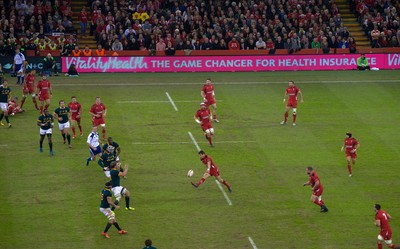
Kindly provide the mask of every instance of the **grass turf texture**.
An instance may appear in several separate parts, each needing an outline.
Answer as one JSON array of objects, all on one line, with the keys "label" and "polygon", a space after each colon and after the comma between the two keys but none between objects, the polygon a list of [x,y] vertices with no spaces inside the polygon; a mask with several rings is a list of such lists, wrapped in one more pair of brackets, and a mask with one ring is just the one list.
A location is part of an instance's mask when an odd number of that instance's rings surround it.
[{"label": "grass turf texture", "polygon": [[[78,78],[50,77],[54,91],[50,110],[57,108],[58,100],[63,99],[68,103],[72,95],[76,95],[84,109],[83,121],[84,135],[72,141],[72,150],[63,145],[57,124],[53,130],[54,157],[50,157],[45,139],[43,154],[38,151],[39,129],[36,125],[37,112],[28,97],[24,107],[27,111],[12,118],[13,128],[0,127],[0,160],[2,168],[0,195],[0,248],[108,248],[115,246],[122,248],[142,248],[145,239],[151,238],[157,248],[252,248],[247,238],[251,236],[258,248],[336,249],[375,248],[379,229],[374,226],[373,204],[378,203],[393,216],[392,226],[394,243],[400,243],[399,172],[399,141],[398,126],[400,119],[398,113],[400,89],[399,84],[400,71],[386,71],[370,72],[345,71],[339,72],[212,73],[150,74],[85,74]],[[100,235],[106,224],[106,219],[99,211],[99,194],[106,180],[98,165],[93,162],[87,168],[84,161],[89,155],[85,142],[91,125],[88,110],[94,101],[95,96],[99,96],[108,108],[107,131],[122,148],[121,160],[131,166],[127,178],[120,183],[132,192],[131,202],[137,211],[129,212],[122,209],[116,212],[117,219],[128,235],[118,235],[114,226],[109,231],[111,239],[107,240]],[[207,77],[211,77],[215,83],[220,123],[215,124],[215,148],[208,147],[199,127],[192,118],[201,100],[200,88]],[[192,132],[201,147],[213,157],[221,172],[221,176],[233,186],[233,193],[229,195],[234,206],[229,206],[214,180],[210,178],[197,190],[190,185],[190,180],[197,181],[204,172],[204,168],[188,135],[188,131]],[[305,103],[299,104],[297,127],[279,125],[284,113],[283,94],[289,80],[295,80],[304,94]],[[323,198],[330,210],[327,214],[319,214],[319,207],[309,201],[311,187],[301,187],[307,180],[305,167],[313,164],[325,188]],[[351,131],[361,144],[352,178],[348,177],[344,154],[339,151],[346,131]],[[180,111],[175,111],[168,101],[165,92],[169,93]],[[10,84],[14,94],[21,96],[20,90],[11,79]],[[194,178],[188,179],[185,172],[194,168]],[[150,142],[187,142],[183,143],[137,144]],[[219,143],[219,141],[247,141],[242,143]],[[119,103],[124,101],[156,101],[150,102]]]}]

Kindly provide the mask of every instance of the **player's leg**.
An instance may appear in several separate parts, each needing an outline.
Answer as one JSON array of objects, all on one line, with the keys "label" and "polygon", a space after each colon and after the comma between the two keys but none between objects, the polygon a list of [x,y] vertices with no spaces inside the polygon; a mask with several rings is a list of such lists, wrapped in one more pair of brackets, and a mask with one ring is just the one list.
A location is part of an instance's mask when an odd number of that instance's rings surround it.
[{"label": "player's leg", "polygon": [[192,182],[191,184],[196,188],[198,188],[203,182],[204,184],[204,181],[211,175],[208,173],[204,173],[203,177],[197,182],[199,183],[196,183],[196,184]]},{"label": "player's leg", "polygon": [[0,121],[0,123],[3,127],[4,123],[2,123],[2,118],[3,120],[4,114],[3,107],[1,107]]},{"label": "player's leg", "polygon": [[[8,107],[6,103],[5,105],[5,109],[3,109],[3,114],[6,121],[9,127],[10,129],[11,127],[11,123],[9,122]],[[1,122],[1,118],[0,120]]]},{"label": "player's leg", "polygon": [[351,157],[350,155],[346,155],[347,166],[350,178],[352,175],[352,168],[351,161]]},{"label": "player's leg", "polygon": [[218,123],[219,121],[217,118],[217,106],[215,102],[213,105],[212,103],[213,111],[213,120]]},{"label": "player's leg", "polygon": [[43,152],[43,143],[45,136],[45,134],[40,134],[40,152]]},{"label": "player's leg", "polygon": [[129,210],[136,210],[132,207],[130,207],[130,193],[125,187],[122,191],[125,198],[126,208],[124,209]]},{"label": "player's leg", "polygon": [[219,182],[223,184],[228,188],[229,192],[232,192],[231,186],[223,179],[219,176],[221,175],[215,175],[215,177]]},{"label": "player's leg", "polygon": [[71,119],[71,127],[73,135],[73,139],[77,138],[76,137],[76,135],[75,124],[78,122],[74,119]]},{"label": "player's leg", "polygon": [[296,125],[296,116],[297,118],[296,114],[297,108],[292,108],[292,115],[293,125]]},{"label": "player's leg", "polygon": [[212,138],[213,133],[214,135],[214,130],[213,128],[209,128],[205,130],[205,136],[208,141],[211,147],[212,145],[213,147]]},{"label": "player's leg", "polygon": [[52,138],[52,134],[50,133],[51,134],[47,134],[48,142],[49,143],[50,155],[52,156],[54,155],[53,148]]},{"label": "player's leg", "polygon": [[[64,129],[62,128],[60,128],[60,131],[63,138],[63,144],[66,144],[66,134]],[[63,126],[61,124],[58,125]]]},{"label": "player's leg", "polygon": [[80,131],[80,136],[83,136],[83,132],[81,124],[81,119],[80,118],[76,120]]},{"label": "player's leg", "polygon": [[107,217],[108,221],[106,226],[103,232],[102,231],[102,236],[107,237],[105,238],[110,238],[109,234],[108,236],[108,231],[111,227],[112,225],[115,221],[115,213],[113,212],[109,209],[100,209],[104,214]]},{"label": "player's leg", "polygon": [[31,94],[32,98],[32,102],[33,102],[36,109],[39,110],[39,108],[37,102],[37,98],[35,94],[36,93],[33,93]]},{"label": "player's leg", "polygon": [[106,139],[106,125],[104,122],[101,124],[100,125],[102,129],[102,138],[104,142]]},{"label": "player's leg", "polygon": [[40,112],[42,115],[44,108],[44,99],[40,98],[39,97],[40,103]]},{"label": "player's leg", "polygon": [[287,105],[285,110],[284,117],[284,121],[281,122],[282,126],[284,124],[286,124],[288,117],[290,107],[288,106]]},{"label": "player's leg", "polygon": [[46,104],[44,108],[44,109],[48,109],[48,108],[50,105],[50,98],[48,98],[45,100]]},{"label": "player's leg", "polygon": [[70,123],[68,120],[64,125],[64,134],[66,134],[67,141],[70,148],[71,148],[71,142],[70,127]]},{"label": "player's leg", "polygon": [[20,105],[21,108],[23,108],[23,106],[27,97],[27,94],[24,90],[22,97]]}]

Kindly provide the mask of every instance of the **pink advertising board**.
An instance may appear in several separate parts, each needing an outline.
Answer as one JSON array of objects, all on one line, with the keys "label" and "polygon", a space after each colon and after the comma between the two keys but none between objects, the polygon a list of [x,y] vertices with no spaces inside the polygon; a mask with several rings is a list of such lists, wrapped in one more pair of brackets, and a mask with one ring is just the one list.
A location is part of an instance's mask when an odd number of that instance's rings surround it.
[{"label": "pink advertising board", "polygon": [[[67,72],[70,65],[75,64],[76,68],[79,73],[99,72],[113,73],[118,72],[223,72],[229,71],[233,72],[266,71],[319,70],[351,70],[356,69],[358,54],[334,54],[330,55],[304,55],[260,56],[190,56],[153,57],[149,56],[143,57],[62,57],[62,68],[63,72]],[[382,69],[400,69],[400,54],[367,54],[370,66]]]}]

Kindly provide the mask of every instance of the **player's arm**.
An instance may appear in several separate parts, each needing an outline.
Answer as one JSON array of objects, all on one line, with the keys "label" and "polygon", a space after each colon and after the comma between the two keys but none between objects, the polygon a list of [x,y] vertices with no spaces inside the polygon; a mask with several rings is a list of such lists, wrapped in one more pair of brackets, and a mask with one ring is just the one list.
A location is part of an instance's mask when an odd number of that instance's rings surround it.
[{"label": "player's arm", "polygon": [[201,124],[201,122],[198,116],[196,115],[198,114],[194,115],[194,119],[196,123]]},{"label": "player's arm", "polygon": [[119,156],[121,151],[121,148],[119,146],[115,149],[116,151],[116,155]]},{"label": "player's arm", "polygon": [[52,87],[50,83],[49,90],[50,95],[54,94],[53,93]]},{"label": "player's arm", "polygon": [[308,181],[309,182],[305,182],[303,185],[303,186],[307,186],[312,184]]},{"label": "player's arm", "polygon": [[107,114],[107,110],[104,106],[103,114],[104,118]]},{"label": "player's arm", "polygon": [[102,167],[103,169],[105,166],[103,160],[103,159],[101,156],[98,161],[98,165]]},{"label": "player's arm", "polygon": [[341,151],[343,151],[345,147],[345,143],[344,142],[341,148]]},{"label": "player's arm", "polygon": [[79,106],[78,113],[76,117],[76,118],[80,118],[80,116],[82,112],[82,108],[83,107]]},{"label": "player's arm", "polygon": [[210,174],[208,173],[210,173],[211,165],[211,160],[210,160],[208,161],[207,162],[207,168],[206,173]]},{"label": "player's arm", "polygon": [[299,89],[298,93],[300,96],[301,102],[304,102],[303,97],[303,95],[300,89]]},{"label": "player's arm", "polygon": [[54,118],[55,117],[51,116],[50,127],[53,128],[54,124]]},{"label": "player's arm", "polygon": [[205,101],[205,99],[206,95],[204,90],[202,88],[201,93],[201,95]]},{"label": "player's arm", "polygon": [[285,89],[283,100],[283,102],[285,102],[287,97],[287,91]]},{"label": "player's arm", "polygon": [[109,196],[107,196],[107,202],[116,209],[117,209],[120,207],[117,205],[113,202],[111,197]]},{"label": "player's arm", "polygon": [[128,172],[128,167],[129,169],[128,165],[125,165],[124,167],[124,171],[123,172],[119,172],[119,176],[126,176]]},{"label": "player's arm", "polygon": [[44,125],[40,119],[37,120],[37,125],[40,126],[40,127],[45,125],[45,123]]},{"label": "player's arm", "polygon": [[378,219],[376,219],[375,222],[375,226],[380,227],[381,225],[381,221]]},{"label": "player's arm", "polygon": [[93,117],[97,117],[97,113],[96,115],[92,109],[90,109],[89,112]]},{"label": "player's arm", "polygon": [[314,191],[318,189],[320,185],[320,181],[318,180],[317,180],[314,185],[313,189]]}]

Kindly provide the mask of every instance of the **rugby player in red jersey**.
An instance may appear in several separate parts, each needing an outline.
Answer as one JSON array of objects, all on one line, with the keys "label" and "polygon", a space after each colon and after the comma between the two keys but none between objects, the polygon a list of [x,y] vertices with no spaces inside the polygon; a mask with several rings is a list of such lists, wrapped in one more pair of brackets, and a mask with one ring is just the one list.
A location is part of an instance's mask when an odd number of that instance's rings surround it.
[{"label": "rugby player in red jersey", "polygon": [[213,147],[212,138],[213,134],[214,136],[214,130],[212,126],[211,119],[211,114],[209,109],[204,102],[200,104],[200,109],[198,110],[194,116],[195,121],[199,124],[200,124],[203,131],[204,131],[205,137],[208,141],[211,147],[212,145]]},{"label": "rugby player in red jersey", "polygon": [[381,205],[376,203],[374,207],[375,211],[375,225],[380,228],[380,232],[377,238],[378,240],[378,249],[382,249],[383,247],[382,241],[383,242],[390,248],[397,249],[399,249],[400,247],[400,246],[395,246],[392,242],[392,232],[391,228],[389,224],[391,217],[386,211],[382,210],[381,209]]},{"label": "rugby player in red jersey", "polygon": [[105,140],[106,140],[106,125],[104,119],[107,113],[107,110],[104,104],[101,102],[100,97],[96,97],[95,102],[90,109],[89,112],[92,116],[92,119],[93,127],[97,127],[100,125],[102,128],[102,139]]},{"label": "rugby player in red jersey", "polygon": [[[42,114],[44,109],[48,109],[50,102],[51,95],[53,94],[51,85],[47,78],[47,77],[44,73],[42,76],[42,80],[39,81],[37,85],[37,94],[39,98],[40,103],[41,102],[40,111]],[[43,103],[47,102],[46,103],[46,104]]]},{"label": "rugby player in red jersey", "polygon": [[344,143],[341,149],[342,152],[345,149],[348,170],[349,172],[349,177],[353,176],[352,175],[352,165],[354,166],[356,162],[356,152],[360,145],[358,141],[354,138],[352,137],[352,133],[348,132],[346,134],[346,138],[344,139]]},{"label": "rugby player in red jersey", "polygon": [[32,100],[34,104],[36,109],[39,110],[38,104],[37,103],[34,84],[35,82],[35,75],[36,71],[35,70],[31,70],[33,71],[29,72],[23,84],[23,90],[22,88],[23,93],[21,102],[20,106],[21,110],[23,106],[28,95],[28,94],[32,96]]},{"label": "rugby player in red jersey", "polygon": [[25,111],[19,106],[18,105],[18,98],[16,95],[13,99],[8,102],[8,114],[9,116],[13,116],[17,113],[20,113]]},{"label": "rugby player in red jersey", "polygon": [[310,185],[311,187],[313,192],[310,199],[312,202],[321,207],[321,212],[328,212],[328,208],[327,208],[322,200],[323,186],[321,182],[320,181],[318,174],[314,171],[312,167],[306,167],[306,172],[309,176],[309,181],[303,184],[303,186],[305,186]]},{"label": "rugby player in red jersey", "polygon": [[213,108],[213,114],[212,119],[216,122],[218,123],[219,121],[217,118],[217,107],[215,98],[214,87],[210,78],[208,78],[203,86],[201,92],[201,96],[203,97],[204,103],[208,106],[206,107],[212,106]]},{"label": "rugby player in red jersey", "polygon": [[228,189],[229,192],[233,192],[231,187],[225,180],[221,178],[220,173],[218,168],[213,161],[213,160],[210,156],[206,155],[204,151],[200,150],[198,153],[200,157],[201,162],[205,165],[207,169],[203,176],[199,181],[200,182],[196,183],[191,182],[192,185],[196,188],[198,188],[208,177],[213,176],[221,183],[225,185]]},{"label": "rugby player in red jersey", "polygon": [[285,91],[283,101],[285,104],[287,96],[288,96],[288,101],[286,106],[286,110],[284,115],[284,119],[281,123],[281,125],[282,125],[286,124],[288,117],[290,108],[292,108],[293,124],[294,127],[296,125],[296,121],[297,101],[297,95],[300,94],[302,104],[304,102],[302,93],[298,87],[294,85],[294,81],[289,81],[289,84]]},{"label": "rugby player in red jersey", "polygon": [[79,128],[80,132],[80,136],[83,136],[83,132],[81,124],[82,105],[81,107],[81,105],[77,100],[75,96],[73,96],[71,97],[71,101],[68,105],[69,109],[70,107],[71,117],[71,125],[73,133],[73,139],[77,138],[76,137],[75,124],[77,124]]}]

